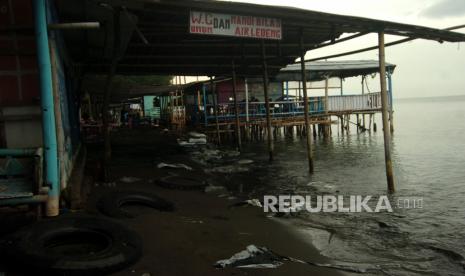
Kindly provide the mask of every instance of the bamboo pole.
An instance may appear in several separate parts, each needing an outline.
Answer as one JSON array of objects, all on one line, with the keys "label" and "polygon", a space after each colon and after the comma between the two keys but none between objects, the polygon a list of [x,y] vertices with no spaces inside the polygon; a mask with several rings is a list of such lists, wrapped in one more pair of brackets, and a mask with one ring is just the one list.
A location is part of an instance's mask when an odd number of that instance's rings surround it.
[{"label": "bamboo pole", "polygon": [[[361,81],[362,87],[362,95],[366,94],[365,93],[365,89],[364,85],[365,81],[365,76],[362,76],[362,83]],[[366,116],[364,112],[363,117],[363,129],[366,130]]]},{"label": "bamboo pole", "polygon": [[391,193],[395,192],[395,188],[394,181],[392,165],[390,145],[391,141],[388,118],[388,100],[386,80],[385,54],[384,39],[384,32],[380,32],[378,35],[379,45],[379,62],[381,91],[382,111],[383,130],[384,136],[385,160],[387,181],[388,191]]},{"label": "bamboo pole", "polygon": [[[328,109],[329,107],[328,103],[329,97],[328,98],[329,90],[329,81],[327,76],[325,79],[325,95],[324,104],[325,114],[328,115],[329,111]],[[326,124],[324,127],[324,135],[325,137],[329,137],[330,133],[331,124]],[[328,116],[327,115],[326,120],[330,119],[330,116]]]},{"label": "bamboo pole", "polygon": [[340,81],[340,94],[342,97],[343,93],[343,79],[341,76]]},{"label": "bamboo pole", "polygon": [[245,131],[247,141],[249,138],[250,140],[249,117],[249,99],[248,82],[247,78],[244,79],[245,97],[245,108],[246,118]]},{"label": "bamboo pole", "polygon": [[110,66],[109,73],[108,73],[105,85],[104,98],[102,109],[102,119],[104,135],[103,134],[104,140],[104,151],[105,171],[104,176],[105,174],[105,181],[108,181],[108,176],[109,178],[108,171],[109,163],[111,159],[111,137],[109,123],[110,119],[109,110],[109,106],[111,94],[111,85],[113,81],[114,76],[116,72],[117,62],[116,58]]},{"label": "bamboo pole", "polygon": [[239,111],[237,95],[236,71],[234,59],[232,62],[232,87],[234,100],[235,118],[235,123],[236,141],[238,148],[239,152],[240,151],[242,150],[241,133],[239,117]]},{"label": "bamboo pole", "polygon": [[56,43],[53,38],[49,40],[54,42],[49,44],[50,49],[50,57],[52,77],[52,83],[54,103],[55,118],[56,130],[57,143],[59,167],[59,175],[60,187],[63,191],[66,187],[66,176],[65,157],[64,159],[65,151],[65,144],[62,115],[60,102],[59,79],[57,65],[56,49],[55,47]]},{"label": "bamboo pole", "polygon": [[121,44],[120,29],[120,9],[114,11],[113,18],[114,25],[113,29],[114,33],[113,52],[112,62],[111,62],[104,88],[104,96],[102,110],[103,135],[104,141],[104,175],[105,181],[109,181],[109,163],[111,159],[112,152],[111,151],[111,143],[110,118],[109,109],[111,94],[111,87],[117,68],[119,62],[120,56],[119,52]]},{"label": "bamboo pole", "polygon": [[392,134],[394,132],[394,128],[393,107],[393,95],[392,78],[392,74],[390,70],[389,71],[387,74],[388,80],[388,85],[389,103],[389,116],[390,130]]},{"label": "bamboo pole", "polygon": [[204,84],[202,84],[202,90],[203,100],[204,116],[204,120],[205,128],[209,127],[208,126],[208,117],[207,102],[206,85]]},{"label": "bamboo pole", "polygon": [[270,106],[268,88],[269,82],[268,77],[268,73],[265,48],[264,42],[262,39],[261,43],[261,47],[263,66],[263,80],[264,92],[265,102],[266,116],[267,138],[268,142],[269,160],[273,162],[274,155],[274,151],[273,136],[271,130]]},{"label": "bamboo pole", "polygon": [[341,115],[340,118],[341,133],[341,135],[344,135],[344,115]]},{"label": "bamboo pole", "polygon": [[213,77],[210,77],[210,82],[212,99],[214,106],[215,125],[216,128],[217,140],[218,145],[221,145],[221,138],[219,125],[218,114],[218,97],[214,84]]},{"label": "bamboo pole", "polygon": [[[334,55],[325,56],[317,58],[306,60],[306,62],[310,62],[330,59],[344,56],[356,54],[364,52],[378,49],[378,45],[374,46],[352,51],[338,54]],[[385,44],[385,48],[386,47],[392,46],[411,41],[418,39],[414,37],[411,37],[407,38],[398,40],[388,43]],[[465,24],[461,25],[460,25],[449,27],[442,30],[449,31],[460,29],[465,27]]]},{"label": "bamboo pole", "polygon": [[312,137],[310,129],[309,112],[309,105],[307,91],[307,80],[306,73],[305,56],[306,52],[304,48],[304,42],[303,31],[300,38],[301,64],[301,73],[302,83],[304,102],[304,115],[306,131],[307,153],[309,170],[310,174],[314,172],[313,156],[312,151]]},{"label": "bamboo pole", "polygon": [[64,23],[48,24],[48,29],[51,30],[75,30],[94,29],[99,29],[101,25],[99,22],[75,22],[71,23]]},{"label": "bamboo pole", "polygon": [[248,124],[249,120],[249,98],[248,81],[246,77],[244,81],[245,89],[245,96],[246,108],[245,106],[246,114],[246,121]]}]

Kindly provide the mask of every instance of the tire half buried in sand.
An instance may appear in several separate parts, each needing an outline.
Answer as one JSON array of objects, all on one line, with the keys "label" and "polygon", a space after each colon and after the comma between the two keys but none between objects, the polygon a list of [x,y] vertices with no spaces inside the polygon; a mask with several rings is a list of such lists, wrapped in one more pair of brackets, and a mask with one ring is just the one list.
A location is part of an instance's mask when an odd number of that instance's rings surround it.
[{"label": "tire half buried in sand", "polygon": [[114,191],[108,192],[101,196],[97,204],[97,207],[100,212],[107,216],[115,218],[132,218],[138,215],[126,210],[125,211],[124,207],[129,205],[134,206],[141,206],[151,208],[159,211],[170,212],[174,211],[174,205],[170,202],[154,194],[136,191]]},{"label": "tire half buried in sand", "polygon": [[207,186],[207,182],[204,180],[198,178],[181,176],[167,176],[161,178],[157,180],[157,185],[168,189],[187,190],[203,190]]},{"label": "tire half buried in sand", "polygon": [[3,239],[0,244],[0,250],[4,260],[15,269],[19,267],[35,274],[39,271],[50,275],[102,275],[122,269],[136,262],[142,256],[142,243],[138,234],[115,221],[103,218],[87,216],[76,216],[71,216],[43,220],[19,231]]}]

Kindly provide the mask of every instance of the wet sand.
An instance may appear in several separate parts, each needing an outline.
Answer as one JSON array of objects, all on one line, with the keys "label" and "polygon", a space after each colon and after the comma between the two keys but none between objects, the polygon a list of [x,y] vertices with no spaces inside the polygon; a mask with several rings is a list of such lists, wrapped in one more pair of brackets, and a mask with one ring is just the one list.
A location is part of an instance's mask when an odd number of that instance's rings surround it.
[{"label": "wet sand", "polygon": [[[175,212],[162,212],[139,206],[129,207],[131,212],[139,215],[135,218],[121,220],[122,223],[135,230],[141,235],[144,245],[143,256],[135,265],[112,275],[321,275],[342,275],[341,271],[298,263],[286,262],[277,269],[239,269],[235,268],[217,269],[212,266],[217,260],[230,258],[234,254],[243,250],[249,245],[264,246],[280,255],[318,263],[328,263],[327,259],[319,254],[308,239],[282,224],[267,217],[260,208],[251,206],[231,207],[237,201],[221,197],[216,194],[207,194],[202,191],[185,191],[164,189],[153,183],[157,178],[172,173],[180,174],[180,170],[155,168],[158,162],[181,162],[193,167],[193,171],[183,173],[204,178],[203,168],[188,159],[188,154],[177,146],[175,135],[164,135],[158,130],[140,130],[130,133],[125,130],[114,135],[114,160],[111,171],[114,182],[110,187],[100,185],[92,188],[87,203],[88,212],[96,212],[95,203],[98,195],[112,189],[126,189],[152,192],[174,203],[176,208]],[[119,180],[125,176],[136,177],[141,180],[131,183],[124,183]]]}]

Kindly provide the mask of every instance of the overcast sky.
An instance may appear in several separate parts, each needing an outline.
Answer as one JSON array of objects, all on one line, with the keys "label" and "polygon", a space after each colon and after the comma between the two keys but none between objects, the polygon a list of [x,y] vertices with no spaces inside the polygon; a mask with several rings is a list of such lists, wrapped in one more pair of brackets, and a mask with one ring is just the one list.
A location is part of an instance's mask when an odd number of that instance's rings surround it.
[{"label": "overcast sky", "polygon": [[[398,66],[393,76],[394,84],[394,97],[398,98],[465,94],[465,43],[446,43],[440,44],[433,41],[417,40],[412,42],[386,48],[386,60]],[[338,14],[358,16],[438,28],[445,28],[465,24],[465,0],[285,0],[233,0],[237,2],[245,2],[272,5],[283,5]],[[369,35],[348,42],[309,52],[306,58],[313,58],[357,49],[378,44],[376,35]],[[338,59],[377,59],[377,51],[371,51],[361,54],[348,56]],[[346,80],[345,90],[359,90],[359,80]],[[379,83],[374,80],[369,82],[371,90],[379,90]],[[398,39],[398,37],[386,37],[387,42]],[[460,29],[459,32],[465,33],[465,29]]]}]

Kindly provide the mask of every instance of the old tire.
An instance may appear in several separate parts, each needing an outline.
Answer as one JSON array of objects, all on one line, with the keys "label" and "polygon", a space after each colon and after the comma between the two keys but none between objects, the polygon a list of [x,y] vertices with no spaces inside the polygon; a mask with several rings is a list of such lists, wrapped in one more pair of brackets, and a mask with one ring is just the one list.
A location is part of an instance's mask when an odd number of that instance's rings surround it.
[{"label": "old tire", "polygon": [[115,218],[132,218],[136,216],[126,211],[122,208],[125,204],[133,204],[146,206],[160,211],[169,212],[174,211],[174,205],[170,202],[164,199],[153,194],[140,192],[136,191],[115,191],[104,194],[98,201],[97,206],[100,212],[107,216]]},{"label": "old tire", "polygon": [[41,221],[10,236],[5,238],[0,249],[10,264],[15,264],[14,268],[20,267],[36,272],[36,270],[58,275],[103,275],[123,268],[136,262],[142,256],[142,243],[140,238],[135,232],[112,220],[93,217],[65,217]]},{"label": "old tire", "polygon": [[157,180],[157,185],[168,189],[187,190],[204,190],[207,185],[207,182],[203,180],[191,177],[179,176],[166,176]]}]

